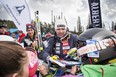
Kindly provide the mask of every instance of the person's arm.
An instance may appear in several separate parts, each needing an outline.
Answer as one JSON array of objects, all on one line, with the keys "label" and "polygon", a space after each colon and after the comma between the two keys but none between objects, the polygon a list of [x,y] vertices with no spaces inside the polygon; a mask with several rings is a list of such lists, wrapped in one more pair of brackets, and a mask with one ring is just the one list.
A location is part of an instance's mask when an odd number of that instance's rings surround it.
[{"label": "person's arm", "polygon": [[51,52],[52,54],[53,48],[53,42],[54,44],[53,39],[52,37],[51,39],[49,39],[48,45],[42,52],[42,59],[47,62],[48,57],[50,57]]},{"label": "person's arm", "polygon": [[72,47],[78,47],[78,36],[71,34],[70,35],[70,39],[69,40],[71,43]]},{"label": "person's arm", "polygon": [[48,72],[45,66],[44,65],[40,65],[38,68],[40,72],[43,76],[44,77],[53,77],[53,75],[48,73]]},{"label": "person's arm", "polygon": [[39,67],[38,65],[38,68],[41,74],[45,76],[46,75],[48,74],[46,67],[44,65],[40,65]]},{"label": "person's arm", "polygon": [[77,65],[73,66],[72,67],[70,73],[62,76],[63,77],[78,77],[75,75],[77,71]]}]

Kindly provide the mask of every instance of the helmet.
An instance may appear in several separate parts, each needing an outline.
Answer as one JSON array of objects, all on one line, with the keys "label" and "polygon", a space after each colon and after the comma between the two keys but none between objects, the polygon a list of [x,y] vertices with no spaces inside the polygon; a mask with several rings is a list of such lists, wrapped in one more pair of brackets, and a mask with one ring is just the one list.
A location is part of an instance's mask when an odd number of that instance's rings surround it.
[{"label": "helmet", "polygon": [[[79,45],[79,49],[80,48],[84,46],[87,45],[87,40],[96,40],[96,42],[101,41],[105,39],[111,38],[113,40],[112,38],[116,39],[116,34],[111,31],[101,28],[93,28],[89,29],[83,33],[81,35],[80,33],[78,40],[79,38],[79,43],[78,41]],[[83,63],[88,64],[92,63],[95,64],[104,64],[108,63],[108,62],[116,57],[116,47],[116,43],[114,43],[115,45],[113,47],[109,47],[104,49],[98,50],[99,52],[99,57],[88,57],[87,54],[83,55],[82,58]]]},{"label": "helmet", "polygon": [[[85,31],[85,32],[79,35],[79,40],[80,38],[85,38],[85,39],[97,39],[97,40],[101,40],[111,36],[115,36],[116,37],[116,34],[111,31],[102,28],[92,28],[87,30],[87,31]],[[102,33],[102,34],[101,33]],[[100,34],[100,35],[99,35]],[[101,36],[102,35],[102,36]]]},{"label": "helmet", "polygon": [[93,39],[99,41],[107,38],[114,37],[116,38],[116,34],[111,31],[101,28],[93,28],[89,29],[78,36],[79,45],[82,41],[84,43],[83,46],[87,44],[86,43],[85,44],[86,40],[90,40]]}]

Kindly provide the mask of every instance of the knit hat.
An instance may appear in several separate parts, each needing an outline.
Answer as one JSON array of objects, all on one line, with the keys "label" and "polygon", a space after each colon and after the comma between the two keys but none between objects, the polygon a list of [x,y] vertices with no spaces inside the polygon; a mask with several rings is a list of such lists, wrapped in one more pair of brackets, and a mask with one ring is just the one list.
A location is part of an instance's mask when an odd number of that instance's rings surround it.
[{"label": "knit hat", "polygon": [[18,30],[18,33],[23,33],[23,31],[22,30]]},{"label": "knit hat", "polygon": [[57,19],[55,22],[55,29],[62,28],[63,26],[66,30],[67,29],[67,25],[65,20],[63,19]]},{"label": "knit hat", "polygon": [[35,30],[34,26],[31,24],[26,24],[26,30],[29,30],[27,29],[32,28],[34,30]]}]

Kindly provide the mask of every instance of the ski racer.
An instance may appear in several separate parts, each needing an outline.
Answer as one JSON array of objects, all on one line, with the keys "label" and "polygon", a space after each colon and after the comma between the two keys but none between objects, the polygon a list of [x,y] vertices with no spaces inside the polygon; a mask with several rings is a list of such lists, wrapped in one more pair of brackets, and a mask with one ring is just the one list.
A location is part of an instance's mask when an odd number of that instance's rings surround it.
[{"label": "ski racer", "polygon": [[[65,58],[67,57],[66,56],[67,54],[69,49],[76,47],[77,47],[77,40],[78,42],[77,36],[75,36],[67,32],[67,26],[68,26],[65,20],[63,19],[57,19],[55,23],[55,32],[54,36],[49,39],[48,42],[48,46],[43,50],[42,54],[43,60],[47,62],[50,58],[51,57],[55,55],[58,56],[58,59],[63,60],[68,60],[66,61],[70,60],[74,60],[70,57]],[[62,76],[64,73],[64,71],[58,70],[55,76]]]}]

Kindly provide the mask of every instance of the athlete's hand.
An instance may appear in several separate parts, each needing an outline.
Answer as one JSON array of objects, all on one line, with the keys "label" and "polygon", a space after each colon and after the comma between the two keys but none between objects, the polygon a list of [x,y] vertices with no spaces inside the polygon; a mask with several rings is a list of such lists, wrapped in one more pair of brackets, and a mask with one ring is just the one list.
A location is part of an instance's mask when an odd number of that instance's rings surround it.
[{"label": "athlete's hand", "polygon": [[53,55],[51,58],[54,60],[58,60],[60,58],[56,55]]}]

